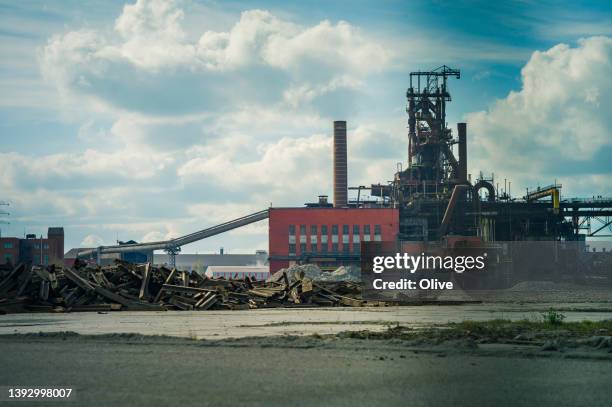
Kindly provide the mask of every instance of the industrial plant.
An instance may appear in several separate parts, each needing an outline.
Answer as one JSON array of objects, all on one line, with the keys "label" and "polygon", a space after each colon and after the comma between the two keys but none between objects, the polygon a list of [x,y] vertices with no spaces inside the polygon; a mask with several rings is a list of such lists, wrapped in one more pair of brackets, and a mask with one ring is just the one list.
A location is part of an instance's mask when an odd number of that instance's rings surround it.
[{"label": "industrial plant", "polygon": [[[364,186],[349,187],[347,144],[350,140],[346,121],[334,121],[333,126],[333,195],[331,203],[326,195],[320,195],[318,201],[299,207],[273,207],[181,237],[165,241],[104,246],[79,252],[79,257],[99,260],[104,254],[141,252],[150,259],[154,250],[163,250],[168,253],[169,265],[174,266],[176,256],[184,245],[269,218],[269,264],[271,273],[294,264],[312,263],[324,270],[332,270],[343,265],[359,265],[361,242],[428,242],[445,247],[489,245],[495,242],[537,241],[580,242],[572,247],[584,252],[586,237],[604,237],[612,224],[612,198],[560,198],[561,185],[555,182],[548,186],[527,190],[524,196],[513,196],[507,179],[502,185],[493,177],[468,175],[468,123],[458,123],[456,134],[446,123],[447,102],[451,101],[449,79],[460,79],[460,70],[442,66],[430,71],[410,72],[406,111],[408,116],[408,152],[406,169],[399,165],[391,180]],[[349,190],[357,191],[356,199],[349,200]]]}]

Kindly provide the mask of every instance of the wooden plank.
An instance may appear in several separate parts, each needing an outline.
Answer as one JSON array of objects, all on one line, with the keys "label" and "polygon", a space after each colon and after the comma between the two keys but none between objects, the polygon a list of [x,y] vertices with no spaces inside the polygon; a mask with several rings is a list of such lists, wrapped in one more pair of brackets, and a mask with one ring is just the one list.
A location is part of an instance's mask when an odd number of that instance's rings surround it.
[{"label": "wooden plank", "polygon": [[73,283],[86,291],[92,291],[95,289],[94,288],[89,282],[85,280],[81,277],[74,271],[70,269],[66,268],[65,270],[64,268],[64,274],[66,278],[73,282]]},{"label": "wooden plank", "polygon": [[47,301],[49,297],[49,291],[50,285],[49,281],[43,280],[40,285],[40,290],[39,295],[42,301]]},{"label": "wooden plank", "polygon": [[143,273],[142,283],[141,284],[139,298],[141,300],[148,300],[149,298],[148,285],[150,280],[151,272],[151,264],[149,261],[145,266]]},{"label": "wooden plank", "polygon": [[206,310],[210,308],[212,306],[218,301],[218,297],[216,294],[212,293],[208,293],[206,297],[199,301],[196,305],[196,309]]},{"label": "wooden plank", "polygon": [[18,297],[20,297],[23,293],[30,282],[32,277],[32,269],[28,270],[28,271],[20,285],[16,295]]},{"label": "wooden plank", "polygon": [[187,272],[186,271],[182,271],[182,280],[184,288],[189,286],[189,276]]},{"label": "wooden plank", "polygon": [[204,292],[216,292],[216,290],[212,290],[208,289],[193,287],[187,287],[168,284],[164,284],[162,287],[163,290],[172,292],[191,293],[189,294]]},{"label": "wooden plank", "polygon": [[133,302],[121,296],[101,287],[97,286],[94,289],[95,292],[103,297],[112,301],[120,304],[127,307],[133,304]]},{"label": "wooden plank", "polygon": [[2,282],[0,282],[0,293],[7,291],[14,286],[16,282],[16,278],[21,271],[25,268],[24,264],[21,263],[14,267],[14,268]]},{"label": "wooden plank", "polygon": [[176,268],[173,268],[168,276],[165,281],[165,282],[160,289],[154,300],[155,303],[159,302],[159,301],[164,290],[163,285],[168,285],[172,280],[173,279],[176,272]]},{"label": "wooden plank", "polygon": [[304,293],[309,292],[313,290],[313,284],[312,280],[308,279],[304,279],[303,281],[302,279],[302,292]]}]

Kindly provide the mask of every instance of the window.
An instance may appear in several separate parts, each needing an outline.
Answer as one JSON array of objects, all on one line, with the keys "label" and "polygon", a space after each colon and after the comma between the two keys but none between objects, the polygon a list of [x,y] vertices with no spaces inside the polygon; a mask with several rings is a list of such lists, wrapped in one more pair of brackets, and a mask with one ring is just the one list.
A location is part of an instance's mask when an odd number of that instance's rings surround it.
[{"label": "window", "polygon": [[48,255],[44,255],[44,265],[48,265],[49,263],[49,257]]},{"label": "window", "polygon": [[296,244],[294,243],[290,243],[289,246],[289,254],[291,255],[295,255],[296,251]]},{"label": "window", "polygon": [[47,244],[43,244],[43,249],[49,249],[49,245]]},{"label": "window", "polygon": [[306,243],[301,243],[300,246],[300,254],[304,254],[307,250],[307,246]]},{"label": "window", "polygon": [[295,244],[296,242],[295,231],[296,233],[296,226],[294,225],[289,225],[289,243],[291,244]]},{"label": "window", "polygon": [[322,225],[321,228],[321,235],[326,235],[328,234],[328,230],[327,225]]},{"label": "window", "polygon": [[5,249],[11,249],[13,248],[13,244],[10,242],[6,243],[5,242],[3,246],[4,248]]},{"label": "window", "polygon": [[375,232],[374,231],[375,235],[380,235],[381,233],[381,225],[375,225],[375,230],[374,228]]},{"label": "window", "polygon": [[353,249],[354,253],[360,253],[360,243],[354,243],[353,245]]},{"label": "window", "polygon": [[317,235],[317,225],[311,225],[311,235]]},{"label": "window", "polygon": [[332,246],[332,251],[333,253],[337,253],[339,250],[338,243],[333,243]]},{"label": "window", "polygon": [[36,249],[40,249],[40,245],[39,244],[35,244],[34,247]]},{"label": "window", "polygon": [[6,264],[7,263],[12,263],[13,260],[12,255],[13,254],[5,254],[4,256]]},{"label": "window", "polygon": [[318,240],[317,239],[317,235],[315,234],[316,235],[311,235],[310,238],[310,243],[313,244],[317,244]]},{"label": "window", "polygon": [[300,233],[301,235],[305,235],[306,233],[306,225],[300,225]]},{"label": "window", "polygon": [[348,245],[349,241],[349,235],[343,235],[342,238],[342,242],[344,245]]},{"label": "window", "polygon": [[350,246],[347,244],[343,244],[343,252],[345,253],[349,253],[350,251]]},{"label": "window", "polygon": [[338,225],[332,225],[332,235],[338,235]]},{"label": "window", "polygon": [[348,235],[349,233],[349,225],[343,225],[343,233],[344,235]]},{"label": "window", "polygon": [[327,253],[328,251],[328,247],[327,242],[322,242],[321,246],[321,250],[323,253]]},{"label": "window", "polygon": [[353,225],[353,234],[359,235],[360,233],[360,226],[358,225]]},{"label": "window", "polygon": [[364,225],[363,229],[364,233],[364,235],[370,235],[371,231],[370,225]]},{"label": "window", "polygon": [[317,249],[317,244],[315,243],[313,244],[311,244],[311,252],[316,253],[318,248]]}]

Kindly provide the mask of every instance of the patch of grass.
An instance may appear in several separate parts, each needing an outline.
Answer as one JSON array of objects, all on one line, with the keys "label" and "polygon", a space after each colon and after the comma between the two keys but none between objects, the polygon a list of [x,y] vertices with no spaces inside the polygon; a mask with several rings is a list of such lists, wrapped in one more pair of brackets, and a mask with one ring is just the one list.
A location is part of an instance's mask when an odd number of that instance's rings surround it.
[{"label": "patch of grass", "polygon": [[565,315],[561,313],[550,308],[546,313],[541,314],[544,323],[551,325],[559,325],[563,324],[563,320],[567,317]]},{"label": "patch of grass", "polygon": [[542,320],[521,320],[517,321],[501,320],[500,319],[488,321],[465,321],[454,324],[448,324],[451,328],[468,331],[477,334],[491,334],[499,336],[504,336],[515,335],[527,332],[538,333],[563,332],[574,335],[589,335],[596,334],[600,331],[605,331],[612,335],[612,320],[592,321],[587,320],[576,322],[562,322],[566,316],[553,311],[552,315],[543,314]]},{"label": "patch of grass", "polygon": [[378,332],[368,331],[359,331],[343,332],[337,336],[343,338],[385,340],[396,339],[403,340],[416,340],[423,339],[438,343],[449,340],[466,339],[472,339],[482,343],[491,343],[522,339],[527,340],[541,340],[559,337],[570,337],[575,338],[596,335],[612,335],[612,320],[571,322],[559,323],[564,319],[555,314],[552,319],[512,321],[503,319],[497,319],[486,321],[465,321],[434,326],[423,329],[416,329],[400,325],[390,326],[386,330]]},{"label": "patch of grass", "polygon": [[247,324],[239,325],[240,328],[251,328],[272,327],[276,327],[298,325],[394,325],[394,322],[385,321],[381,320],[362,321],[360,320],[352,321],[286,321],[274,322],[258,325],[251,324]]}]

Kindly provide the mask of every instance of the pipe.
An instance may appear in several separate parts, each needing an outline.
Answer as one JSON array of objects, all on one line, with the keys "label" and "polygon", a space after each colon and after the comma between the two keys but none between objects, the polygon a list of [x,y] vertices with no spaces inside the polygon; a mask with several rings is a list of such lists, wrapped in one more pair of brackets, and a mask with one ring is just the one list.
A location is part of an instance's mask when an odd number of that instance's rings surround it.
[{"label": "pipe", "polygon": [[469,185],[455,185],[453,189],[452,193],[442,220],[439,233],[440,237],[444,236],[448,232],[448,228],[455,208],[458,201],[463,193],[469,189]]},{"label": "pipe", "polygon": [[458,178],[460,183],[467,183],[467,146],[466,123],[457,123],[459,143],[458,145],[459,163],[459,171]]},{"label": "pipe", "polygon": [[164,241],[131,244],[110,246],[103,246],[93,249],[88,249],[78,252],[77,257],[85,257],[96,253],[99,259],[101,254],[114,253],[121,253],[139,251],[162,250],[171,249],[226,232],[233,229],[269,218],[269,212],[267,209],[236,219],[187,235]]}]

